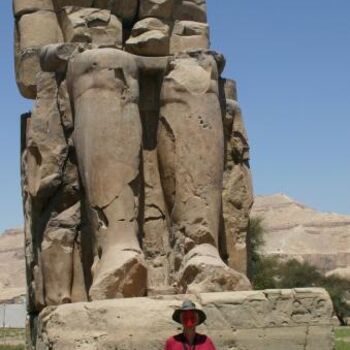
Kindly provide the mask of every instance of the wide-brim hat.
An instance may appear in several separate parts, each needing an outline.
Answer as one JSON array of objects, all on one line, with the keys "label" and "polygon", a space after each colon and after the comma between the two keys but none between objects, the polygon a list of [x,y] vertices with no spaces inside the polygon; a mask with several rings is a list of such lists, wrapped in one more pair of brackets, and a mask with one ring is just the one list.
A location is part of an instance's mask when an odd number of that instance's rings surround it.
[{"label": "wide-brim hat", "polygon": [[206,320],[206,314],[201,310],[196,308],[196,305],[190,300],[185,300],[182,305],[181,308],[175,310],[172,316],[173,320],[179,323],[181,323],[181,313],[185,311],[193,311],[197,313],[198,317],[198,321],[197,325],[201,324],[202,323]]}]

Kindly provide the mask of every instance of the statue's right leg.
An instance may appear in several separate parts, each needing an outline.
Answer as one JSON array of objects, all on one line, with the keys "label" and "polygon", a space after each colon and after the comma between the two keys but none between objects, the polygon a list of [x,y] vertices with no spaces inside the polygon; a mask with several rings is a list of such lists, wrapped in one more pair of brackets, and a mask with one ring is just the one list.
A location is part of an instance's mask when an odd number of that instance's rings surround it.
[{"label": "statue's right leg", "polygon": [[249,282],[245,276],[229,268],[220,257],[218,249],[219,241],[219,225],[221,212],[224,148],[224,140],[222,118],[218,90],[218,70],[215,56],[204,51],[177,55],[171,60],[162,86],[161,99],[160,121],[158,139],[158,153],[162,183],[171,221],[171,242],[173,249],[173,265],[180,292],[213,292],[227,290],[242,290],[251,288]]},{"label": "statue's right leg", "polygon": [[74,139],[82,183],[86,193],[89,223],[92,227],[95,239],[95,260],[92,268],[93,280],[89,293],[91,300],[146,295],[147,273],[138,238],[138,228],[139,168],[142,134],[138,105],[138,75],[133,55],[114,49],[97,49],[85,51],[70,60],[68,71],[68,80],[75,118]]}]

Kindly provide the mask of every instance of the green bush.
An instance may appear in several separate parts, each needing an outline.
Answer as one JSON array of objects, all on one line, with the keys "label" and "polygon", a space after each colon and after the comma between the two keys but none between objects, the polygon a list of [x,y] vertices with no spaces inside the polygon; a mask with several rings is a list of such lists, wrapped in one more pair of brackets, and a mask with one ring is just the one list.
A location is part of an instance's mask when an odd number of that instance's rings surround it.
[{"label": "green bush", "polygon": [[350,281],[333,276],[326,277],[318,271],[316,267],[306,262],[301,263],[294,259],[284,262],[275,257],[264,257],[260,255],[259,250],[264,245],[263,236],[264,231],[262,218],[251,218],[248,231],[248,275],[253,285],[254,289],[268,289],[314,287],[321,287],[327,290],[333,302],[336,314],[342,324],[345,324],[345,318],[350,317],[350,307],[346,300],[346,295],[350,290]]}]

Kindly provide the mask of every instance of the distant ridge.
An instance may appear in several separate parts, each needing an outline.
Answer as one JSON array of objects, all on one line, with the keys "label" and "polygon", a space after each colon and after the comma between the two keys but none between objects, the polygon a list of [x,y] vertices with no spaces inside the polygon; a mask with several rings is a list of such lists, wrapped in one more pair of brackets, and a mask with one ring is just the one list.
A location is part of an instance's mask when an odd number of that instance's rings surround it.
[{"label": "distant ridge", "polygon": [[322,213],[308,207],[296,201],[282,193],[268,196],[256,196],[251,216],[258,216],[263,218],[263,225],[266,231],[264,238],[265,244],[262,250],[262,254],[270,256],[278,256],[284,259],[289,259],[294,258],[300,261],[306,261],[316,266],[324,273],[333,273],[335,269],[337,272],[349,269],[350,263],[350,216],[333,213]]},{"label": "distant ridge", "polygon": [[25,294],[25,276],[24,241],[23,229],[19,228],[14,229],[9,229],[4,231],[0,236],[0,303],[17,303]]}]

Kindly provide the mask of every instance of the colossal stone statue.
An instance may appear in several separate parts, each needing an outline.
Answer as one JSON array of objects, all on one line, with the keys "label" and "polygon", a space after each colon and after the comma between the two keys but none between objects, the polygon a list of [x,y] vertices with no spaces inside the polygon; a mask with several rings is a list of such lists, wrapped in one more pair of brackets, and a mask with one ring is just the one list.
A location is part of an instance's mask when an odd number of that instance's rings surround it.
[{"label": "colossal stone statue", "polygon": [[235,82],[221,78],[225,62],[223,56],[210,50],[205,0],[14,0],[14,13],[16,21],[16,70],[18,86],[23,96],[36,100],[33,112],[22,117],[22,184],[24,201],[29,312],[34,315],[45,306],[78,301],[177,293],[250,289],[246,276],[246,234],[252,199],[248,141],[236,95]]}]

